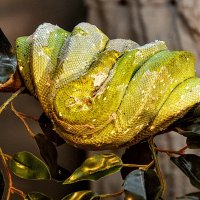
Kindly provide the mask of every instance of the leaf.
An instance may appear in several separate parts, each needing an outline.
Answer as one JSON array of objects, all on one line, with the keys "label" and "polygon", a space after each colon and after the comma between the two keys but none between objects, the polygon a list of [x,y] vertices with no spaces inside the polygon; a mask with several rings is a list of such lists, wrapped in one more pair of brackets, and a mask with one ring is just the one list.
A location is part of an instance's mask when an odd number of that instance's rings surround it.
[{"label": "leaf", "polygon": [[49,197],[44,194],[37,192],[31,192],[30,194],[29,192],[25,198],[25,200],[51,200],[53,199]]},{"label": "leaf", "polygon": [[196,155],[192,154],[187,154],[177,157],[171,157],[170,160],[181,169],[184,174],[189,178],[192,185],[200,189],[200,157]]},{"label": "leaf", "polygon": [[85,180],[97,180],[103,177],[117,172],[121,169],[123,164],[120,158],[114,154],[113,153],[109,153],[107,154],[103,154],[95,155],[85,160],[81,166],[75,170],[73,174],[66,180],[65,180],[64,184],[70,184],[78,181]]},{"label": "leaf", "polygon": [[147,171],[139,170],[135,170],[128,174],[126,178],[125,179],[124,185],[125,195],[125,199],[144,200],[154,200],[159,198],[160,192],[161,187],[159,179],[156,173],[153,169],[148,169]]},{"label": "leaf", "polygon": [[61,199],[64,200],[99,200],[100,198],[100,197],[96,195],[93,191],[87,190],[83,190],[85,191],[80,191],[72,193],[68,195]]},{"label": "leaf", "polygon": [[125,179],[124,184],[125,196],[125,200],[131,199],[138,200],[147,200],[146,192],[145,188],[144,171],[140,170],[135,170],[130,173],[129,173]]},{"label": "leaf", "polygon": [[5,184],[5,183],[2,171],[0,169],[0,198],[1,200],[3,195]]},{"label": "leaf", "polygon": [[12,52],[12,47],[8,40],[1,29],[0,30],[0,83],[4,83],[9,79],[12,74],[14,74],[17,64],[16,58]]},{"label": "leaf", "polygon": [[200,137],[198,136],[196,137],[187,137],[186,142],[186,143],[188,147],[188,148],[193,149],[199,149],[200,147]]},{"label": "leaf", "polygon": [[1,29],[0,30],[0,52],[1,54],[12,55],[12,47],[9,41]]},{"label": "leaf", "polygon": [[57,133],[57,132],[53,130],[53,125],[51,121],[46,115],[44,112],[40,117],[38,121],[41,128],[43,132],[46,136],[48,139],[48,140],[53,142],[58,146],[64,144],[65,142]]},{"label": "leaf", "polygon": [[62,167],[58,165],[57,167],[56,176],[54,177],[53,178],[58,181],[63,181],[71,175],[71,173],[69,171]]},{"label": "leaf", "polygon": [[191,109],[189,111],[185,116],[177,121],[176,126],[177,127],[181,129],[180,134],[186,137],[194,137],[199,136],[200,138],[200,105],[199,103]]},{"label": "leaf", "polygon": [[160,193],[161,187],[161,185],[158,177],[156,173],[153,169],[150,169],[144,172],[145,184],[146,191],[147,197],[148,200],[153,200],[158,199]]},{"label": "leaf", "polygon": [[9,163],[10,168],[15,175],[21,178],[26,179],[35,179],[39,180],[44,179],[50,179],[51,177],[48,169],[46,165],[38,158],[29,152],[23,151],[24,152],[19,152],[15,154],[12,158]]},{"label": "leaf", "polygon": [[[123,154],[122,159],[123,163],[134,164],[138,164],[142,165],[149,164],[152,160],[152,154],[151,150],[147,141],[145,141],[132,146],[131,147],[126,149],[125,153]],[[129,168],[125,167],[121,169],[121,175],[124,180],[125,178],[129,173],[138,168]],[[154,167],[153,165],[152,167]]]},{"label": "leaf", "polygon": [[60,181],[64,181],[65,179],[71,175],[71,173],[65,169],[59,166],[57,163],[58,156],[56,147],[55,146],[52,142],[48,140],[46,136],[42,134],[38,134],[34,137],[40,150],[40,153],[45,162],[48,166],[52,177],[53,178],[56,180]]},{"label": "leaf", "polygon": [[190,193],[185,195],[181,197],[177,197],[176,199],[185,200],[200,200],[200,192],[196,192],[194,193]]}]

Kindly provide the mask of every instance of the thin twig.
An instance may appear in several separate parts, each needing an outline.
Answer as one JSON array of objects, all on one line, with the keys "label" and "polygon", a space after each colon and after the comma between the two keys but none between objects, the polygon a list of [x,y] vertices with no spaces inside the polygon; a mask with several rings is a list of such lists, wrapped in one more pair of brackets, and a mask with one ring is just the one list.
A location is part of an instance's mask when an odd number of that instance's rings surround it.
[{"label": "thin twig", "polygon": [[143,168],[147,166],[148,165],[144,165],[134,164],[124,164],[121,166],[126,167],[128,167],[133,168],[131,167],[139,168]]},{"label": "thin twig", "polygon": [[24,118],[30,119],[34,121],[38,121],[38,118],[37,118],[33,116],[31,116],[27,114],[20,112],[17,113],[22,116]]},{"label": "thin twig", "polygon": [[13,188],[12,178],[8,167],[6,162],[6,158],[12,159],[10,158],[13,158],[9,155],[3,153],[1,147],[0,149],[0,156],[2,160],[3,165],[8,178],[8,191],[7,195],[6,200],[10,200],[11,193],[15,193],[22,197],[24,199],[26,196],[26,194],[22,191],[14,187]]},{"label": "thin twig", "polygon": [[178,151],[183,154],[186,152],[184,151],[188,149],[188,145],[185,146],[179,150]]},{"label": "thin twig", "polygon": [[101,199],[106,198],[110,198],[120,196],[122,194],[123,194],[124,191],[123,190],[112,194],[104,194],[100,195],[100,197]]},{"label": "thin twig", "polygon": [[8,168],[4,155],[1,148],[0,149],[0,154],[4,168],[8,178],[8,191],[6,199],[7,200],[11,199],[10,198],[11,193],[12,181],[11,175]]},{"label": "thin twig", "polygon": [[172,154],[183,155],[184,155],[185,151],[188,147],[187,144],[186,146],[177,151],[172,150],[168,150],[162,149],[155,147],[155,150],[159,152],[169,154],[167,155],[172,156]]},{"label": "thin twig", "polygon": [[21,116],[18,112],[18,110],[17,112],[13,105],[11,102],[11,109],[15,114],[22,122],[26,128],[28,132],[27,132],[29,136],[31,136],[33,139],[35,136],[35,135],[26,122],[23,116]]},{"label": "thin twig", "polygon": [[152,136],[148,141],[152,152],[153,157],[155,164],[156,171],[158,175],[160,181],[161,187],[161,188],[157,196],[157,198],[161,198],[160,197],[162,198],[163,195],[166,187],[166,184],[162,173],[160,168],[158,159],[156,153],[155,145],[154,144]]},{"label": "thin twig", "polygon": [[145,171],[149,169],[154,163],[154,160],[152,161],[148,164],[147,165],[133,164],[124,164],[121,166],[125,167],[129,167],[132,168],[133,167],[141,169]]},{"label": "thin twig", "polygon": [[13,101],[25,88],[26,87],[23,87],[21,88],[11,95],[11,97],[6,100],[0,108],[0,115],[4,109],[5,109],[7,105]]},{"label": "thin twig", "polygon": [[153,167],[153,163],[154,165],[155,163],[153,159],[150,163],[143,168],[144,167],[139,168],[145,171],[149,169],[152,165]]},{"label": "thin twig", "polygon": [[11,187],[11,192],[14,193],[18,194],[20,196],[24,199],[25,199],[26,195],[24,192],[14,187]]},{"label": "thin twig", "polygon": [[12,158],[13,157],[7,154],[3,153],[4,158],[7,160],[11,160]]}]

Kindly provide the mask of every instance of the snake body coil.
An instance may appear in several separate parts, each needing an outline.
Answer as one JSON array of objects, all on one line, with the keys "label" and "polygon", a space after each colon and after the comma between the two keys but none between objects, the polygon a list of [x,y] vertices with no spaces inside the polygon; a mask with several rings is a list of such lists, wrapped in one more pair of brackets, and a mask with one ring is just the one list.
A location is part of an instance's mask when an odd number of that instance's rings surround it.
[{"label": "snake body coil", "polygon": [[117,39],[111,40],[93,25],[86,23],[81,23],[76,26],[71,33],[49,23],[44,23],[38,27],[31,36],[18,38],[16,42],[16,48],[18,65],[26,86],[32,94],[38,98],[47,116],[51,119],[58,134],[71,144],[81,148],[93,150],[118,148],[119,147],[136,143],[160,131],[165,129],[176,120],[182,117],[195,105],[200,102],[200,79],[195,77],[194,62],[193,56],[190,52],[182,51],[169,51],[163,41],[157,41],[141,46],[130,40]]}]

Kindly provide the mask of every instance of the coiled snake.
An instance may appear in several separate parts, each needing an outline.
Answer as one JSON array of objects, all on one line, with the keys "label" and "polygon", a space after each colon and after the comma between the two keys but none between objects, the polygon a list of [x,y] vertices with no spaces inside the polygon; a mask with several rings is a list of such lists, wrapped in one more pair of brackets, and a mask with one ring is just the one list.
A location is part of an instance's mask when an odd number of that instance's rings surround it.
[{"label": "coiled snake", "polygon": [[195,77],[194,62],[194,57],[190,52],[182,51],[169,51],[163,41],[157,41],[141,46],[131,40],[119,39],[109,40],[107,36],[96,27],[88,23],[81,23],[76,26],[71,33],[66,31],[59,27],[48,23],[44,23],[38,27],[31,36],[18,38],[16,42],[16,48],[18,65],[22,76],[26,86],[32,94],[38,98],[46,114],[51,120],[57,133],[69,143],[80,148],[97,150],[102,149],[111,149],[136,143],[167,128],[171,124],[178,119],[182,117],[195,105],[200,102],[200,79]]}]

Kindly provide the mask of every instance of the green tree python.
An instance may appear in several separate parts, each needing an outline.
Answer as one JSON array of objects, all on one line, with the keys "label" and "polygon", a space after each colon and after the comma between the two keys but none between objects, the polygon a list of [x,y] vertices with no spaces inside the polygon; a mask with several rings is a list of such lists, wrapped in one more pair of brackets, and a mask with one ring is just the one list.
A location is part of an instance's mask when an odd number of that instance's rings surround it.
[{"label": "green tree python", "polygon": [[108,40],[110,39],[95,26],[88,23],[79,23],[70,33],[55,25],[48,23],[44,23],[38,27],[34,33],[30,36],[19,37],[16,41],[16,46],[17,60],[20,72],[27,88],[40,102],[45,113],[51,120],[54,126],[55,131],[70,144],[80,148],[92,150],[111,149],[132,145],[140,141],[165,129],[175,121],[183,116],[200,101],[200,79],[196,77],[194,66],[194,57],[190,52],[182,51],[171,51],[167,49],[166,44],[162,41],[157,41],[141,46],[131,40],[119,39]]}]

